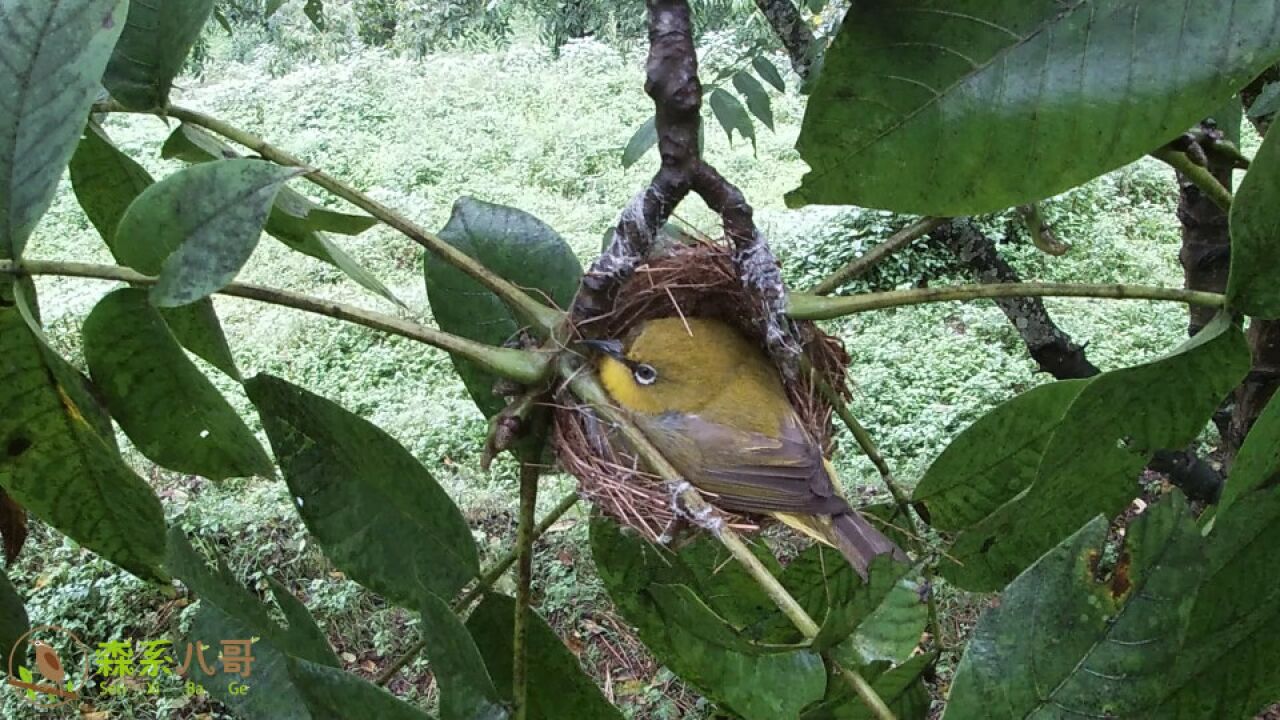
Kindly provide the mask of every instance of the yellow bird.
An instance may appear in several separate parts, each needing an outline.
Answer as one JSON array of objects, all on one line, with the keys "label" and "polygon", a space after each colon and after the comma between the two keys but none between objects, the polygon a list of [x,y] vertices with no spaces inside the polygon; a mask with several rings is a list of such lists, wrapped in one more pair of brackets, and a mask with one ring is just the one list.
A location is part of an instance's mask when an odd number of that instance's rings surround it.
[{"label": "yellow bird", "polygon": [[709,494],[715,504],[727,510],[770,515],[841,551],[865,580],[871,559],[886,553],[906,562],[904,552],[851,508],[837,492],[833,469],[791,405],[776,370],[760,349],[727,324],[707,318],[662,318],[645,322],[626,340],[596,340],[585,343],[601,351],[598,369],[603,386],[618,405],[692,485]]}]

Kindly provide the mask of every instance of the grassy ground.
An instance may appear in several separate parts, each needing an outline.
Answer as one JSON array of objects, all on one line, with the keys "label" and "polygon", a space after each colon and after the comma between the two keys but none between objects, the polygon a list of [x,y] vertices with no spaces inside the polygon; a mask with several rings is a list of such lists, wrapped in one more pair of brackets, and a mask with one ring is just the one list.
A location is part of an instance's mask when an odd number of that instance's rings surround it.
[{"label": "grassy ground", "polygon": [[[648,112],[640,60],[595,44],[579,44],[553,59],[541,48],[519,46],[489,53],[436,55],[416,62],[367,51],[330,64],[294,66],[270,46],[251,51],[215,47],[204,79],[187,79],[175,100],[243,126],[360,187],[430,229],[444,226],[454,199],[464,194],[521,207],[556,227],[587,261],[618,211],[655,169],[653,154],[629,171],[619,167],[620,150]],[[477,463],[485,426],[441,352],[295,312],[219,298],[218,308],[244,374],[267,371],[326,395],[385,428],[421,459],[470,517],[487,560],[509,547],[514,533],[514,476],[507,464],[482,474]],[[831,324],[854,355],[855,410],[873,432],[900,478],[910,485],[955,434],[991,406],[1041,381],[1013,330],[992,304],[893,309]],[[350,669],[370,676],[414,640],[413,617],[350,582],[328,565],[306,534],[279,479],[259,478],[215,484],[158,470],[139,460],[138,468],[156,484],[172,518],[224,554],[238,574],[261,590],[268,575],[283,580],[317,615]],[[1180,285],[1172,171],[1145,161],[1051,202],[1049,212],[1073,250],[1064,258],[1042,256],[1012,233],[1003,249],[1028,280],[1077,280]],[[575,510],[539,543],[538,603],[610,695],[634,718],[672,718],[704,715],[699,699],[643,654],[603,594],[586,549],[585,515]],[[741,185],[799,287],[846,260],[856,249],[847,230],[878,218],[842,208],[784,209],[781,199],[805,170],[792,149],[803,103],[793,95],[775,97],[776,134],[762,131],[757,150],[739,141],[731,146],[716,126],[707,126],[707,153],[727,176]],[[92,639],[155,638],[182,621],[184,608],[38,525],[24,556],[11,570],[35,622],[58,622]],[[1049,301],[1060,322],[1104,369],[1133,363],[1173,348],[1185,331],[1185,310],[1168,304]],[[389,304],[344,281],[335,271],[265,238],[241,278],[394,312]],[[388,230],[379,227],[341,243],[386,282],[420,319],[428,320],[419,248]],[[31,245],[31,257],[111,261],[69,191],[62,192]],[[80,320],[110,286],[100,282],[42,279],[39,288],[51,335],[60,349],[76,355]],[[158,158],[168,128],[156,118],[112,118],[106,124],[113,138],[159,177],[178,168]],[[118,718],[182,717],[218,711],[202,701],[141,702],[135,698],[94,703]],[[847,484],[868,496],[879,493],[870,464],[847,452],[836,460]],[[435,689],[419,661],[391,685],[398,694],[430,700]],[[950,633],[961,635],[981,599],[945,594]],[[704,208],[681,212],[684,221],[711,232],[710,216]],[[542,496],[548,507],[573,485],[555,477]],[[256,422],[239,388],[227,386],[227,394]],[[7,704],[0,715],[23,718],[24,710]],[[915,266],[907,264],[897,277],[909,283]],[[993,217],[992,228],[1003,234],[1007,220]]]}]

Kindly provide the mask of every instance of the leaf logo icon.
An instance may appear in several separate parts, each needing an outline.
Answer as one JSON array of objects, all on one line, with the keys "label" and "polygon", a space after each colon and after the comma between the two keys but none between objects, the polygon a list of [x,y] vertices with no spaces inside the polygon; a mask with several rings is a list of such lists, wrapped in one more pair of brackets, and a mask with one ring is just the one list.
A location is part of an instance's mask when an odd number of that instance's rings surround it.
[{"label": "leaf logo icon", "polygon": [[37,668],[45,678],[54,683],[61,684],[66,679],[66,674],[58,655],[51,646],[39,641],[34,642],[35,650],[35,660]]}]

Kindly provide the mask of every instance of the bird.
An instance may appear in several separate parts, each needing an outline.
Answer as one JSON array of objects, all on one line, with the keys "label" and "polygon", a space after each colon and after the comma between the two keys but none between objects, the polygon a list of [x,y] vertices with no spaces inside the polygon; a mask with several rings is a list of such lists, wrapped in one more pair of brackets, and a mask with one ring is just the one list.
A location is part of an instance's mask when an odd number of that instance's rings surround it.
[{"label": "bird", "polygon": [[614,402],[691,485],[708,494],[714,505],[728,511],[770,515],[841,552],[865,581],[873,558],[886,554],[907,563],[906,553],[852,508],[837,491],[836,472],[790,402],[778,372],[761,349],[733,327],[717,318],[668,317],[647,320],[623,338],[586,340],[583,344],[597,351],[597,369],[602,386]]},{"label": "bird", "polygon": [[45,642],[38,641],[34,642],[36,667],[47,680],[60,686],[66,677],[62,664],[55,650]]}]

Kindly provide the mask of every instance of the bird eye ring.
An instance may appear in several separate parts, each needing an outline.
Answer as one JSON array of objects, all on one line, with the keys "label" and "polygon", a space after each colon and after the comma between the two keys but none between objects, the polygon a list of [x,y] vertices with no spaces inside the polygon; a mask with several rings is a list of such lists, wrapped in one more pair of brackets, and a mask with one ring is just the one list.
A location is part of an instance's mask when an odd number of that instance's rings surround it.
[{"label": "bird eye ring", "polygon": [[658,374],[655,368],[648,364],[639,364],[634,367],[633,371],[633,375],[637,383],[644,385],[650,385],[657,381]]}]

